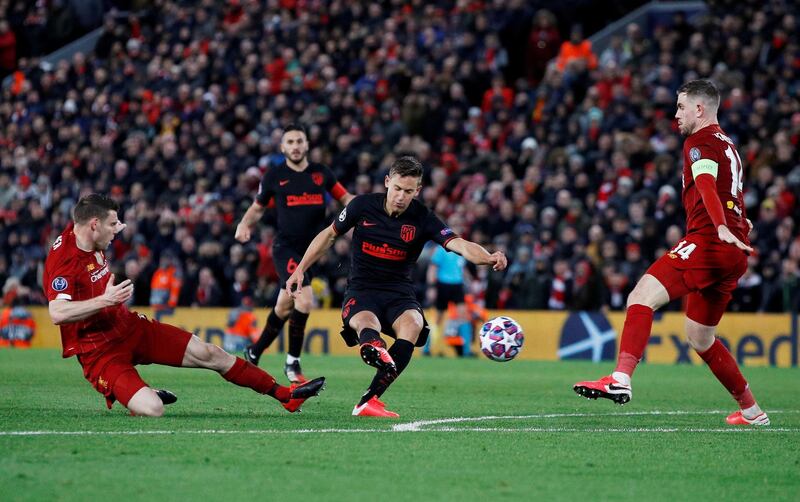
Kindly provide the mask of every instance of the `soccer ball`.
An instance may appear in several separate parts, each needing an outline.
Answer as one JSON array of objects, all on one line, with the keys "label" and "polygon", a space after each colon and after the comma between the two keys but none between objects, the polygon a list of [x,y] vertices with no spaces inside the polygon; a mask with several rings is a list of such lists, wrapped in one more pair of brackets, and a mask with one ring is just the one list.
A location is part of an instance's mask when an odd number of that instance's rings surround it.
[{"label": "soccer ball", "polygon": [[500,316],[487,321],[481,329],[480,334],[481,350],[485,356],[494,361],[505,362],[512,360],[519,354],[524,342],[524,336],[522,328],[516,321],[509,317],[505,316]]}]

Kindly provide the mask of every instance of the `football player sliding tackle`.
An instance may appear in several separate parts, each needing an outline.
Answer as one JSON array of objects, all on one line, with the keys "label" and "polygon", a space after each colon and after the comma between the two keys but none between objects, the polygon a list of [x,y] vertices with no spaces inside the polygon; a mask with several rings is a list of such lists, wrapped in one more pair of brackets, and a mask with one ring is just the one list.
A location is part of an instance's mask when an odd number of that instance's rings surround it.
[{"label": "football player sliding tackle", "polygon": [[118,218],[119,207],[113,199],[97,193],[81,197],[73,211],[73,220],[53,244],[45,263],[43,286],[49,301],[49,312],[52,322],[60,327],[64,357],[76,356],[86,378],[96,390],[105,396],[108,409],[117,400],[134,415],[162,416],[165,404],[176,402],[176,397],[172,392],[150,388],[141,377],[135,367],[141,364],[159,364],[178,367],[210,369],[217,372],[227,381],[275,398],[290,412],[298,411],[305,400],[318,394],[326,379],[318,378],[301,385],[280,386],[270,374],[212,344],[206,343],[185,330],[147,318],[143,315],[128,310],[124,303],[133,295],[133,285],[129,279],[116,284],[105,251],[115,236],[126,227]]}]

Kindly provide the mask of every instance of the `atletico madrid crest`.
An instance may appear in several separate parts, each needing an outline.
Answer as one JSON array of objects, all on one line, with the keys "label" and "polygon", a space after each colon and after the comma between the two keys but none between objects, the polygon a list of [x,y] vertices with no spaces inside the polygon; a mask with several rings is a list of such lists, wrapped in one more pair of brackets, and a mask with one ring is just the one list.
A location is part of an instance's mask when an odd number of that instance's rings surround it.
[{"label": "atletico madrid crest", "polygon": [[312,180],[315,185],[320,186],[323,184],[324,179],[322,173],[312,173]]},{"label": "atletico madrid crest", "polygon": [[412,225],[402,225],[401,230],[401,239],[405,242],[411,242],[415,237],[416,227]]}]

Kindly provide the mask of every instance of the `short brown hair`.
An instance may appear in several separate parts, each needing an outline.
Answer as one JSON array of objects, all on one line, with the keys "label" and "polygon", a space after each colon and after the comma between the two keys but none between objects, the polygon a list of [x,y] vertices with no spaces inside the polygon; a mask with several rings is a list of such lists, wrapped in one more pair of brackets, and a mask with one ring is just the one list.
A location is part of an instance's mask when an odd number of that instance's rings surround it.
[{"label": "short brown hair", "polygon": [[95,217],[103,221],[108,215],[109,211],[119,211],[119,205],[112,199],[104,195],[94,193],[81,198],[73,209],[73,220],[79,224],[85,224]]},{"label": "short brown hair", "polygon": [[720,93],[717,87],[712,81],[705,79],[699,79],[690,81],[684,84],[678,89],[677,94],[685,93],[690,97],[696,98],[699,97],[708,103],[713,105],[715,108],[719,106],[720,100]]},{"label": "short brown hair", "polygon": [[419,160],[414,157],[409,155],[410,156],[403,156],[395,160],[392,164],[389,171],[389,177],[396,175],[403,177],[412,176],[410,177],[422,178],[423,174],[423,167]]}]

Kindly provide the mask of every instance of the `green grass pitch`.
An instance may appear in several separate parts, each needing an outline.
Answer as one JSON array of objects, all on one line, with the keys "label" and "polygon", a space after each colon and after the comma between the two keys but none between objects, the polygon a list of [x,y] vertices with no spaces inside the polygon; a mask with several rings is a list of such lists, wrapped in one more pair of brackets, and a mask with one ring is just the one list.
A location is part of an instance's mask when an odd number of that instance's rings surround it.
[{"label": "green grass pitch", "polygon": [[[733,429],[724,424],[725,415],[736,405],[706,367],[642,365],[636,373],[633,401],[622,408],[608,401],[588,401],[575,395],[570,386],[577,380],[599,377],[611,370],[611,364],[516,361],[500,365],[482,358],[465,360],[417,357],[383,399],[402,416],[396,420],[354,418],[349,413],[373,374],[357,357],[304,356],[304,368],[309,376],[327,375],[329,385],[320,397],[306,403],[302,414],[289,414],[270,399],[231,385],[212,372],[149,366],[139,368],[150,385],[172,389],[180,398],[161,419],[132,418],[118,405],[106,411],[103,400],[83,378],[77,360],[62,360],[56,350],[0,351],[0,500],[129,500],[389,500],[710,500],[729,499],[798,500],[800,485],[800,369],[745,368],[745,374],[762,406],[769,412],[773,425],[765,430]],[[270,355],[260,365],[269,371],[280,374],[282,356]]]}]

